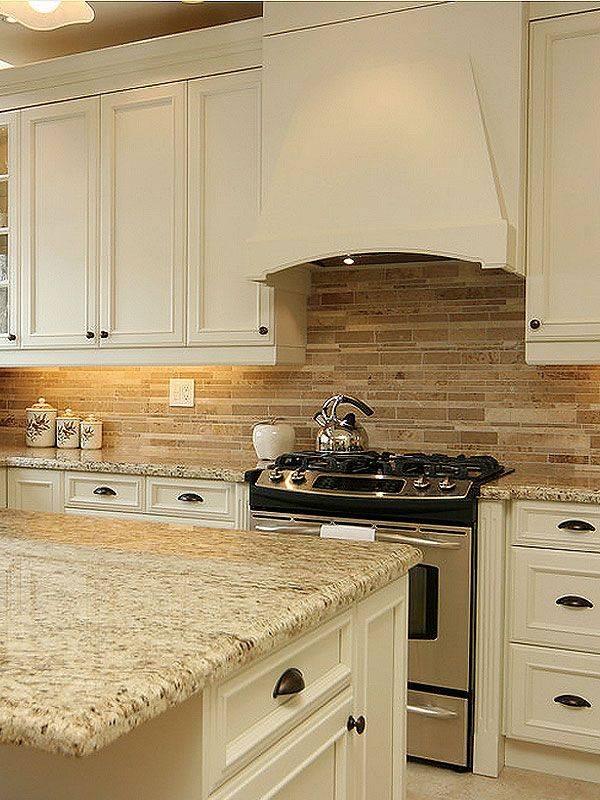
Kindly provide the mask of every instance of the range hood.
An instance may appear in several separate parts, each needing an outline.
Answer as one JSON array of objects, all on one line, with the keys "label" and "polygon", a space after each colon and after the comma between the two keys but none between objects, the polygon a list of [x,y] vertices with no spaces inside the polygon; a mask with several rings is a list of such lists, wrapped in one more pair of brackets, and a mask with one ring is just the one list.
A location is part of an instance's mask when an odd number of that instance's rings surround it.
[{"label": "range hood", "polygon": [[[444,21],[451,9],[445,7],[436,18],[448,52],[432,44],[432,16],[423,28],[424,13],[431,15],[433,9],[395,14],[264,38],[263,92],[263,190],[261,214],[254,234],[249,241],[250,277],[258,281],[288,266],[350,253],[422,253],[478,262],[484,267],[514,269],[514,233],[507,217],[501,184],[495,166],[470,53]],[[419,48],[417,36],[430,44]]]}]

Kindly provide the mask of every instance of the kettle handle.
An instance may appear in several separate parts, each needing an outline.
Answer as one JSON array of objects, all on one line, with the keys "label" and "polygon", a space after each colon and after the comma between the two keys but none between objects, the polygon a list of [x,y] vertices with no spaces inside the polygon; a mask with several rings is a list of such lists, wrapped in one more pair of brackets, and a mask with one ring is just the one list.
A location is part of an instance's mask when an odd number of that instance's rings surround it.
[{"label": "kettle handle", "polygon": [[324,402],[322,411],[326,420],[330,421],[341,422],[337,416],[337,409],[340,404],[347,404],[353,406],[359,410],[367,416],[374,415],[374,410],[364,402],[353,397],[341,394],[330,397]]}]

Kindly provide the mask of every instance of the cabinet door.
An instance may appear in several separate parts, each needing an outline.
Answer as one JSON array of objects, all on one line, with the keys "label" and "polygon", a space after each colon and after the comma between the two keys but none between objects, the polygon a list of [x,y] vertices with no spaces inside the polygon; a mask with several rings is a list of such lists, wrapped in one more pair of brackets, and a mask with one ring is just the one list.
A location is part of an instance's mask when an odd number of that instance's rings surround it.
[{"label": "cabinet door", "polygon": [[22,203],[22,347],[94,347],[96,330],[98,161],[99,141],[99,100],[92,98],[53,104],[23,111],[21,117],[22,138],[21,157],[22,183],[21,197]]},{"label": "cabinet door", "polygon": [[[600,11],[532,23],[528,224],[528,268],[527,273],[528,342],[551,342],[600,341],[600,286],[598,262],[600,247],[600,219],[598,213],[600,192]],[[543,352],[547,352],[551,361],[561,361],[559,344],[553,350],[549,344]],[[600,345],[594,350],[582,345],[580,352],[596,353],[593,361],[600,363]],[[573,360],[563,346],[566,363]],[[570,352],[578,354],[575,346]]]},{"label": "cabinet door", "polygon": [[299,726],[280,742],[256,760],[246,769],[210,796],[210,800],[301,800],[349,800],[351,781],[349,777],[349,739],[357,734],[347,732],[347,722],[349,715],[353,713],[350,690],[347,690]]},{"label": "cabinet door", "polygon": [[101,346],[154,346],[184,344],[184,283],[186,193],[185,184],[186,156],[186,88],[183,82],[104,95],[101,101],[102,204],[101,215]]},{"label": "cabinet door", "polygon": [[260,108],[261,98],[260,69],[242,73],[198,79],[189,83],[189,306],[188,342],[200,344],[272,344],[272,327],[270,319],[271,288],[247,280],[248,269],[246,240],[253,232],[259,211],[260,197]]},{"label": "cabinet door", "polygon": [[9,468],[8,473],[8,508],[27,511],[58,512],[63,512],[63,473],[58,471],[22,468]]},{"label": "cabinet door", "polygon": [[357,607],[355,663],[356,684],[355,701],[356,712],[366,717],[366,733],[353,739],[352,756],[355,772],[355,800],[403,800],[405,790],[407,651],[407,638],[408,578],[404,577],[369,597]]},{"label": "cabinet door", "polygon": [[14,348],[19,345],[17,302],[18,256],[18,156],[19,112],[0,113],[0,349]]}]

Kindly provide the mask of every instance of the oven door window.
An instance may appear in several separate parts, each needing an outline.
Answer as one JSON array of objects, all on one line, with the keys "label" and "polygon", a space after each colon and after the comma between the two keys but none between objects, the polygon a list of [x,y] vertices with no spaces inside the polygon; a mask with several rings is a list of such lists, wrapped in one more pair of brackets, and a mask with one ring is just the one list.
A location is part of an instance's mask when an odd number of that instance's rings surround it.
[{"label": "oven door window", "polygon": [[409,572],[409,639],[426,640],[436,640],[438,635],[438,604],[439,582],[439,567],[423,564],[419,564]]}]

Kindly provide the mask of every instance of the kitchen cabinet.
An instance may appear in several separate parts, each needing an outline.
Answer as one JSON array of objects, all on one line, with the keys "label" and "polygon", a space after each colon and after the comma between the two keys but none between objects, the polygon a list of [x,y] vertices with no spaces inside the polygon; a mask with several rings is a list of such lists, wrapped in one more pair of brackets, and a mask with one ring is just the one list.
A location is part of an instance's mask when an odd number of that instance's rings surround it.
[{"label": "kitchen cabinet", "polygon": [[27,348],[94,348],[96,343],[98,243],[99,98],[87,98],[28,109],[21,112],[22,143],[21,152],[22,331],[22,347]]},{"label": "kitchen cabinet", "polygon": [[19,345],[18,328],[18,205],[19,117],[17,112],[7,112],[0,115],[0,349],[13,349]]},{"label": "kitchen cabinet", "polygon": [[188,341],[195,344],[266,345],[273,343],[274,335],[271,319],[272,288],[247,280],[248,266],[246,239],[253,233],[260,207],[261,125],[261,70],[198,79],[189,83],[189,180],[189,326]]},{"label": "kitchen cabinet", "polygon": [[600,226],[597,213],[600,178],[600,40],[600,10],[531,22],[529,143],[527,310],[526,358],[529,363],[600,363],[600,281],[598,275],[597,255],[600,248]]},{"label": "kitchen cabinet", "polygon": [[63,512],[63,473],[59,471],[44,470],[28,468],[9,468],[8,473],[8,508],[27,511],[54,512]]},{"label": "kitchen cabinet", "polygon": [[542,502],[525,500],[515,502],[512,509],[511,542],[508,561],[507,620],[508,625],[505,691],[505,732],[513,749],[521,742],[572,749],[572,760],[582,758],[584,753],[600,753],[600,638],[599,633],[600,581],[600,556],[598,552],[599,508],[593,505],[577,503]]},{"label": "kitchen cabinet", "polygon": [[101,99],[101,195],[100,341],[101,347],[184,345],[184,322],[186,177],[186,83],[179,82],[104,95]]},{"label": "kitchen cabinet", "polygon": [[0,508],[6,508],[7,504],[7,472],[6,468],[1,467],[0,470]]}]

